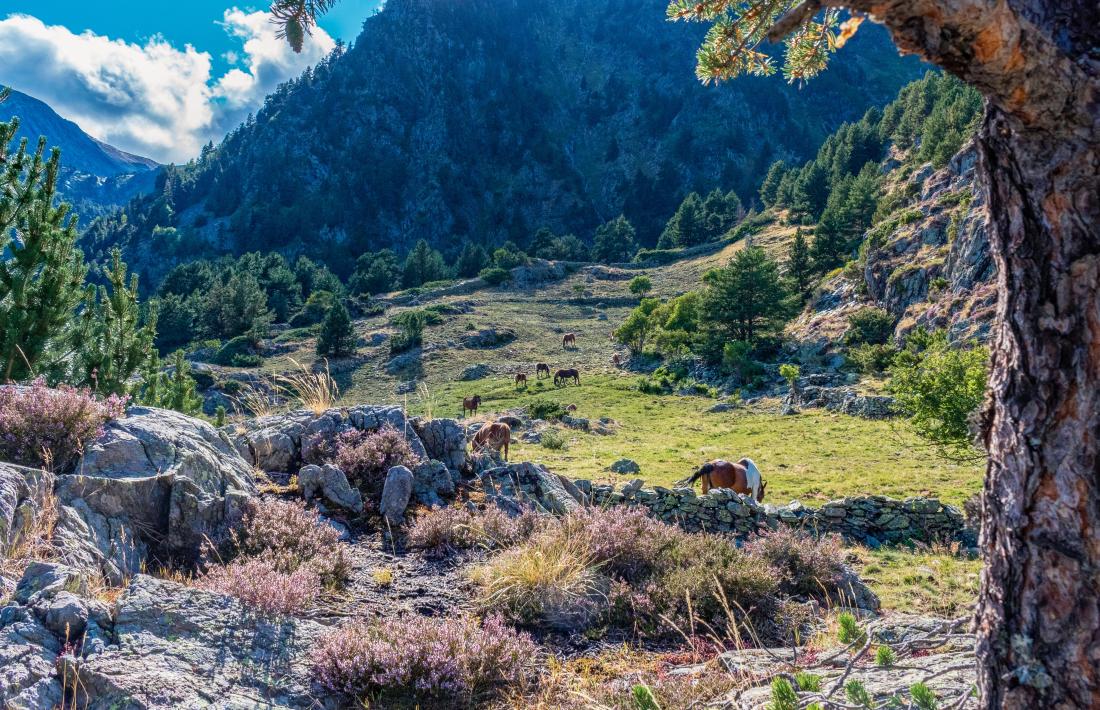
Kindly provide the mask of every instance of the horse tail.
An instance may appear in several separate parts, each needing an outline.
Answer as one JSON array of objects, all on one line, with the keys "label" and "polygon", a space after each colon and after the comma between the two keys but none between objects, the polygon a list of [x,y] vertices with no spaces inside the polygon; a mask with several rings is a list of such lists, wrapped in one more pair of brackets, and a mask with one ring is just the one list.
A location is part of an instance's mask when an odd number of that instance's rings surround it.
[{"label": "horse tail", "polygon": [[699,479],[713,471],[713,464],[708,463],[704,465],[687,480],[687,485],[692,486]]}]

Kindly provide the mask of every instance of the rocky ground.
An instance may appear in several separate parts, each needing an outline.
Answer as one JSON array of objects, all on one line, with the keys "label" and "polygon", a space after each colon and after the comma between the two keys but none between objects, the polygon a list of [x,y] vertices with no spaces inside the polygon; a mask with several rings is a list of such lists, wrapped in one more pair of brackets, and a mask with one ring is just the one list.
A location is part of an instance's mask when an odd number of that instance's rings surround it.
[{"label": "rocky ground", "polygon": [[[9,557],[2,568],[6,604],[0,612],[0,703],[9,708],[338,707],[343,701],[319,690],[311,673],[309,651],[322,634],[349,620],[413,615],[446,616],[472,608],[467,568],[480,557],[477,551],[444,559],[405,549],[399,527],[406,507],[447,504],[459,497],[513,508],[527,504],[560,514],[590,501],[582,486],[531,463],[501,467],[488,460],[467,458],[467,431],[454,420],[410,420],[396,408],[361,406],[315,414],[303,411],[231,425],[220,431],[199,420],[167,411],[133,408],[90,447],[77,470],[59,476],[0,463],[0,544]],[[318,598],[298,615],[289,617],[258,613],[232,597],[196,589],[180,573],[205,541],[226,536],[244,503],[262,493],[281,496],[310,495],[312,507],[332,522],[350,544],[352,573],[346,587]],[[890,639],[903,652],[895,668],[879,669],[862,657],[844,653],[827,660],[818,650],[801,649],[797,667],[820,674],[826,694],[839,677],[862,678],[873,695],[885,697],[923,678],[944,697],[960,693],[972,682],[972,640],[958,627],[927,619],[887,617],[877,621],[876,639]],[[377,428],[385,424],[400,430],[426,462],[408,474],[408,489],[398,511],[381,504],[387,519],[368,512],[339,469],[319,465],[315,446],[344,430]],[[794,669],[787,649],[729,651],[698,664],[666,668],[674,677],[721,673],[737,679],[737,692],[704,700],[710,707],[759,707],[768,700],[767,682]],[[543,639],[543,654],[563,658],[590,655],[609,642],[550,634]],[[291,485],[290,471],[310,487]]]}]

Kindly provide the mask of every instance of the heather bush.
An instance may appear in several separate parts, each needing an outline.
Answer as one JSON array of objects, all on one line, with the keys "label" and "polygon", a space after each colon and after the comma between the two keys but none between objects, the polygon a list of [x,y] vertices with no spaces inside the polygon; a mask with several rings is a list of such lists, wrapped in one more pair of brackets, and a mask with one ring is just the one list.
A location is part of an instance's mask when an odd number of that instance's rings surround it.
[{"label": "heather bush", "polygon": [[[640,589],[657,615],[646,620],[653,628],[664,629],[673,624],[682,629],[688,628],[698,621],[720,630],[733,622],[751,621],[760,633],[764,631],[764,622],[770,622],[778,602],[779,578],[775,570],[737,548],[733,542],[723,536],[708,534],[683,534],[663,552],[654,572]],[[750,616],[742,620],[742,610]]]},{"label": "heather bush", "polygon": [[374,431],[351,430],[341,433],[337,438],[332,462],[344,472],[352,484],[358,487],[368,500],[374,500],[381,494],[386,475],[391,467],[401,465],[414,468],[420,463],[420,459],[412,450],[404,435],[389,425]]},{"label": "heather bush", "polygon": [[816,537],[791,528],[783,528],[762,533],[746,543],[745,549],[750,555],[775,569],[779,576],[780,588],[783,593],[794,596],[803,596],[836,601],[840,598],[840,586],[844,573],[844,553],[841,539],[835,535],[824,535]]},{"label": "heather bush", "polygon": [[605,573],[631,581],[636,581],[653,572],[654,565],[659,564],[663,554],[687,533],[651,517],[645,509],[622,506],[607,508],[583,508],[561,519],[559,530],[561,541],[572,540],[584,545],[595,562],[603,565]]},{"label": "heather bush", "polygon": [[247,559],[262,559],[279,573],[290,575],[304,569],[314,574],[324,586],[336,586],[344,583],[348,578],[351,566],[347,544],[341,541],[337,531],[304,506],[300,501],[254,500],[249,502],[240,527],[234,534],[232,553]]},{"label": "heather bush", "polygon": [[262,613],[292,615],[300,612],[322,592],[321,579],[317,573],[304,566],[289,572],[281,569],[281,565],[269,556],[252,558],[243,558],[212,569],[196,581],[195,587],[235,597],[248,606]]},{"label": "heather bush", "polygon": [[61,385],[56,388],[47,387],[43,378],[38,378],[29,386],[0,386],[0,460],[33,467],[46,467],[56,471],[65,471],[82,453],[86,445],[102,434],[105,422],[123,416],[127,399],[114,395],[101,400],[88,390]]},{"label": "heather bush", "polygon": [[537,649],[530,637],[509,628],[499,616],[488,616],[481,625],[473,618],[434,619],[415,615],[402,619],[389,619],[366,623],[358,622],[346,626],[321,639],[312,655],[317,681],[323,688],[360,700],[369,694],[387,692],[396,695],[468,701],[500,689],[521,686],[528,680]]},{"label": "heather bush", "polygon": [[411,547],[424,550],[434,554],[444,554],[451,551],[476,547],[491,549],[501,549],[512,546],[530,537],[533,532],[541,526],[543,516],[533,512],[525,512],[515,517],[495,506],[491,506],[482,511],[472,512],[464,508],[445,508],[425,512],[417,516],[410,526],[406,543]]}]

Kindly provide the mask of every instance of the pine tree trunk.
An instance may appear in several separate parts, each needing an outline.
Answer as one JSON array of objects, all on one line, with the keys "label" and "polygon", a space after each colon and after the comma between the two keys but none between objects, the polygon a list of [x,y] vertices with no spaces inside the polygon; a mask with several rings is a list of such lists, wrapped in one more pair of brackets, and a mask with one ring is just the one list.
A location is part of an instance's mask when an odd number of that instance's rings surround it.
[{"label": "pine tree trunk", "polygon": [[1100,137],[1100,4],[1095,0],[855,0],[844,4],[870,13],[889,28],[898,46],[941,66],[978,88],[988,99],[980,137],[980,187],[986,192],[991,221],[991,249],[999,270],[998,324],[992,345],[993,367],[983,433],[990,457],[983,499],[983,575],[977,618],[980,693],[984,708],[1100,708]]}]

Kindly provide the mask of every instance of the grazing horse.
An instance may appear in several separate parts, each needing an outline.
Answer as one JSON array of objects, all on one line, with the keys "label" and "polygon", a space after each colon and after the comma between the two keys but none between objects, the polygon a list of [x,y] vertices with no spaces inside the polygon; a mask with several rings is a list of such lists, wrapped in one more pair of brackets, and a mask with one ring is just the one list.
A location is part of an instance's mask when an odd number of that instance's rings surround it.
[{"label": "grazing horse", "polygon": [[536,366],[536,375],[537,379],[541,379],[544,372],[547,378],[551,377],[551,373],[549,365],[545,363],[538,363]]},{"label": "grazing horse", "polygon": [[528,376],[524,373],[519,373],[515,375],[515,386],[518,388],[522,383],[522,386],[526,387],[528,383]]},{"label": "grazing horse", "polygon": [[484,426],[477,431],[473,438],[472,443],[475,452],[490,448],[499,452],[503,451],[503,458],[507,462],[511,435],[511,429],[508,424],[501,422],[495,422]]},{"label": "grazing horse", "polygon": [[472,415],[475,415],[482,402],[480,395],[474,395],[476,396],[464,398],[463,403],[463,416],[465,416],[468,409]]},{"label": "grazing horse", "polygon": [[576,348],[576,335],[573,333],[568,333],[564,335],[562,343],[563,343],[563,349],[566,349],[570,347]]},{"label": "grazing horse", "polygon": [[570,380],[574,380],[574,384],[579,385],[579,371],[576,369],[559,369],[554,376],[554,385],[565,384]]},{"label": "grazing horse", "polygon": [[766,484],[763,480],[760,471],[752,460],[747,458],[743,458],[734,464],[724,460],[715,460],[705,464],[688,480],[688,485],[693,485],[696,480],[702,479],[702,491],[705,495],[712,488],[727,488],[744,495],[750,495],[759,502],[763,501],[766,490]]},{"label": "grazing horse", "polygon": [[612,358],[612,362],[613,366],[617,368],[620,367],[622,363],[620,354],[615,353]]}]

